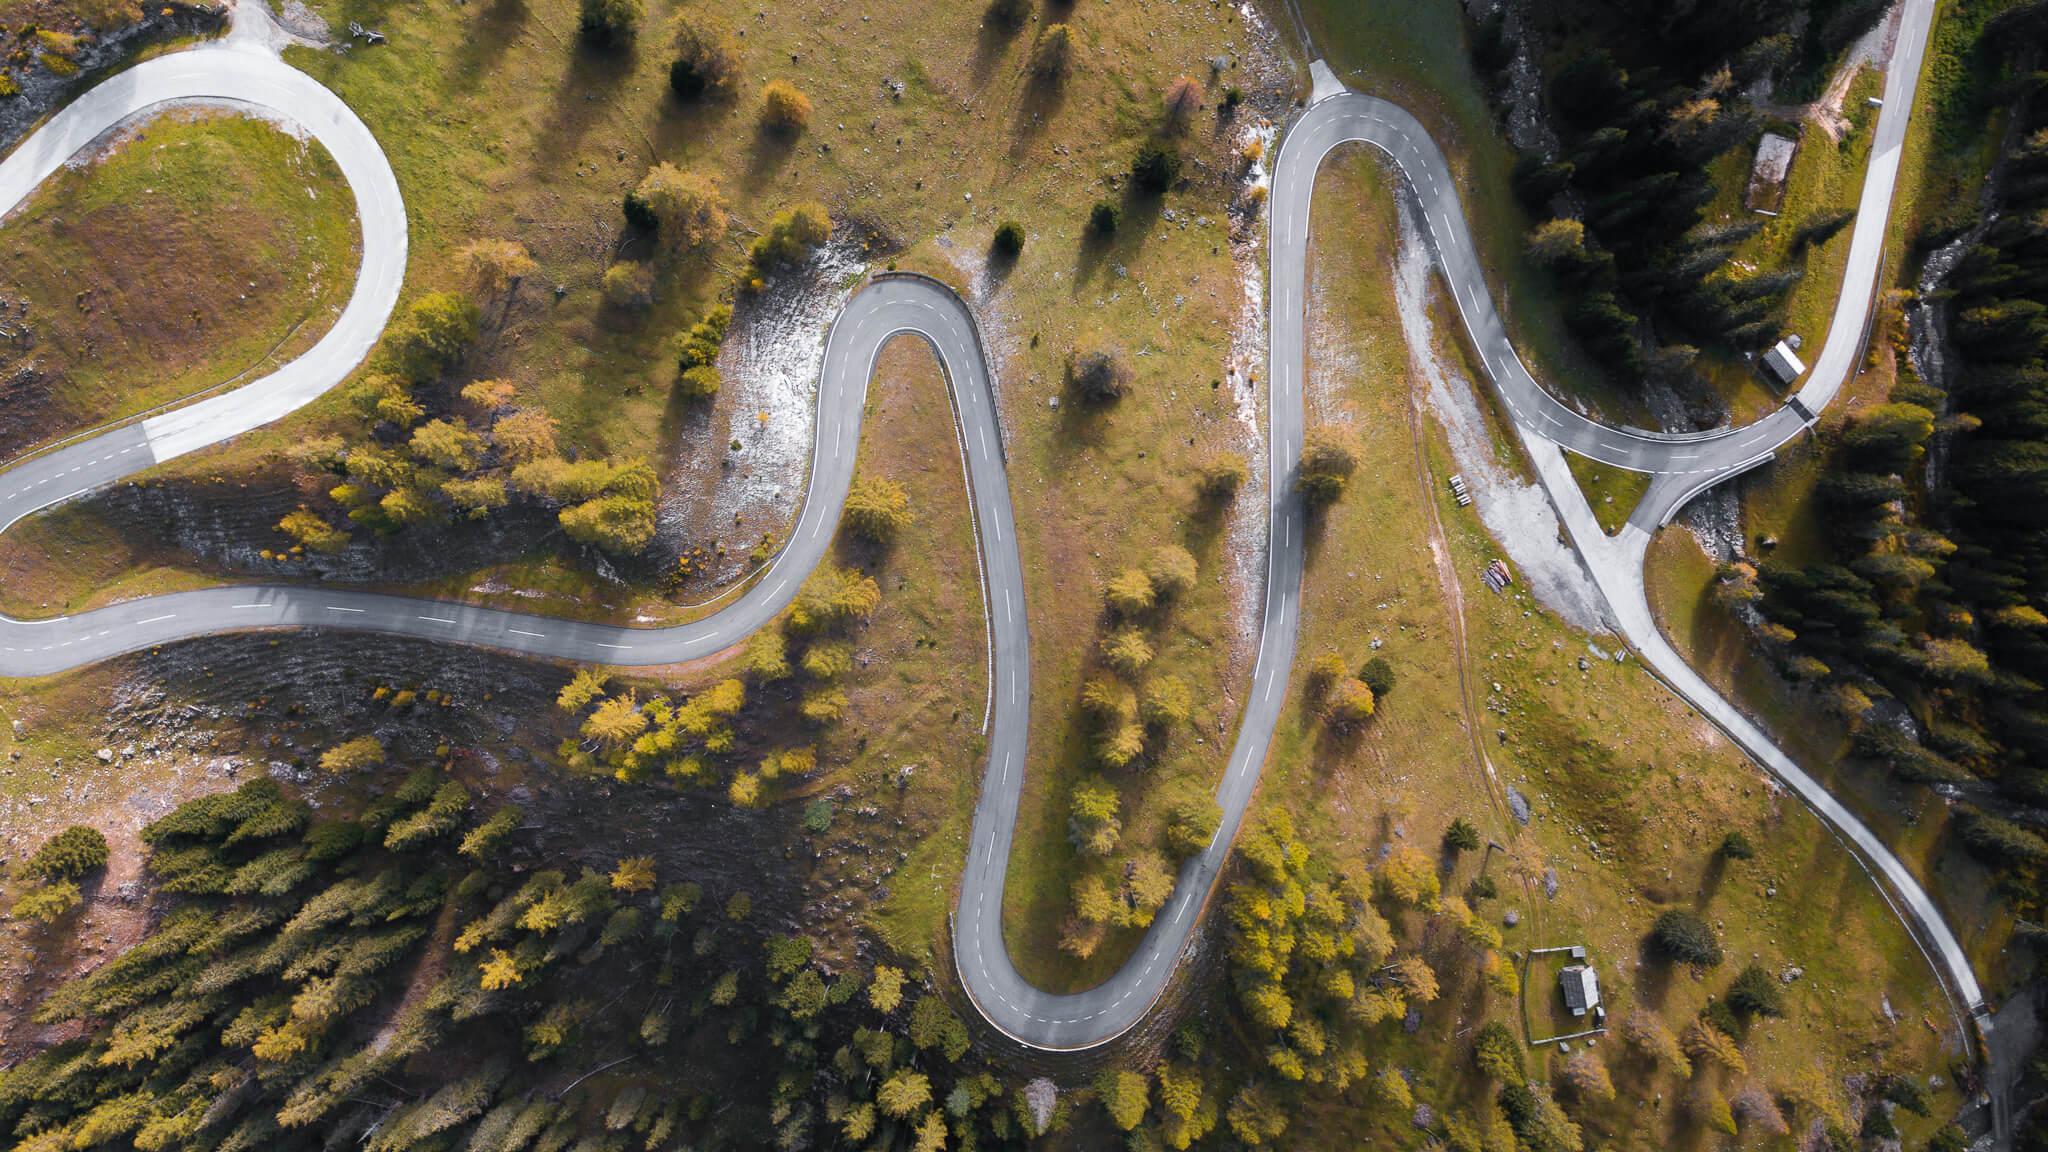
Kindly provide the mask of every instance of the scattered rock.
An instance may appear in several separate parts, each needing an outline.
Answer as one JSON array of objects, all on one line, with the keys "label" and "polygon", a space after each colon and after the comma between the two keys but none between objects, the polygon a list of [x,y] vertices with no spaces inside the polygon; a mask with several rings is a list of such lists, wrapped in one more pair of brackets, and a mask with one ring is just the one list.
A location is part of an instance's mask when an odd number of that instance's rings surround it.
[{"label": "scattered rock", "polygon": [[1507,927],[1512,928],[1518,926],[1520,919],[1519,911],[1516,909],[1508,909],[1503,916],[1503,924]]},{"label": "scattered rock", "polygon": [[1554,898],[1559,888],[1559,881],[1555,868],[1546,868],[1542,880],[1543,889],[1547,898]]},{"label": "scattered rock", "polygon": [[1024,1101],[1031,1114],[1035,1129],[1042,1133],[1049,1129],[1057,1099],[1057,1088],[1049,1078],[1041,1076],[1027,1083],[1024,1089]]},{"label": "scattered rock", "polygon": [[[1506,785],[1505,790],[1507,803],[1512,815],[1522,825],[1529,825],[1531,818],[1531,807],[1527,799],[1513,785]],[[1501,738],[1505,741],[1505,730],[1501,734]]]},{"label": "scattered rock", "polygon": [[95,757],[103,764],[112,764],[115,759],[115,755],[112,749],[108,747],[101,747],[95,753]]},{"label": "scattered rock", "polygon": [[1795,965],[1786,968],[1780,975],[1781,982],[1788,984],[1794,983],[1804,975],[1804,969]]}]

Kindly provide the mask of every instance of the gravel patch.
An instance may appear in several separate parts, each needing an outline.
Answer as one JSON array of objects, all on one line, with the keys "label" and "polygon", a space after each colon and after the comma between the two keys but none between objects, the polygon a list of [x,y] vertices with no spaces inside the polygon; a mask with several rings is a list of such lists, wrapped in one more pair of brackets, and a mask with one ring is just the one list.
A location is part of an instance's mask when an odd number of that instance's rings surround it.
[{"label": "gravel patch", "polygon": [[1576,553],[1565,542],[1558,517],[1541,485],[1522,481],[1500,462],[1473,384],[1437,354],[1436,332],[1426,304],[1432,287],[1432,257],[1414,221],[1412,198],[1404,188],[1399,198],[1401,206],[1398,251],[1395,272],[1395,295],[1411,356],[1425,377],[1428,406],[1444,429],[1484,525],[1506,553],[1521,582],[1546,606],[1573,626],[1589,632],[1608,631],[1603,600]]}]

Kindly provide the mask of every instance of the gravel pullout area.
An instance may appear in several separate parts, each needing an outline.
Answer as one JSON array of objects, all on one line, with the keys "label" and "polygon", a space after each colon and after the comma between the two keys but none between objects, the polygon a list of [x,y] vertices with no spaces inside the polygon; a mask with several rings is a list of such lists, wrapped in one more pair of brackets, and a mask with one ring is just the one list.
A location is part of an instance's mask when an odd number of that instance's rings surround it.
[{"label": "gravel pullout area", "polygon": [[1427,382],[1425,396],[1430,410],[1444,430],[1457,463],[1474,497],[1474,507],[1491,535],[1501,544],[1519,577],[1543,604],[1576,628],[1593,633],[1611,631],[1604,601],[1576,553],[1564,542],[1561,525],[1549,498],[1540,486],[1523,482],[1500,463],[1475,388],[1462,373],[1439,357],[1437,332],[1427,309],[1435,260],[1413,219],[1413,198],[1404,191],[1399,198],[1398,256],[1394,274],[1395,296],[1408,349]]}]

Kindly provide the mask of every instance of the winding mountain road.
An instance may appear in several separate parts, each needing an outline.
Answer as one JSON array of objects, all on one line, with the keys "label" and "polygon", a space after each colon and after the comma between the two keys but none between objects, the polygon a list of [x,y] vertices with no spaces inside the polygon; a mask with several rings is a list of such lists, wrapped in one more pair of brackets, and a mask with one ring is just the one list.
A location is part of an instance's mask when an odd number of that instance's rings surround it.
[{"label": "winding mountain road", "polygon": [[[995,394],[972,314],[947,287],[919,277],[879,275],[854,294],[832,326],[820,371],[812,466],[799,521],[785,550],[729,606],[700,621],[658,630],[612,626],[465,605],[303,585],[229,587],[157,596],[45,621],[0,619],[0,675],[43,676],[158,644],[229,631],[280,627],[339,628],[490,647],[525,655],[621,665],[669,664],[726,650],[777,617],[827,551],[853,472],[867,382],[882,346],[896,334],[916,334],[934,349],[949,383],[979,546],[992,669],[988,755],[953,926],[954,957],[966,992],[991,1024],[1020,1043],[1048,1050],[1084,1049],[1116,1038],[1145,1016],[1166,988],[1228,854],[1267,753],[1295,654],[1306,520],[1292,483],[1303,437],[1304,302],[1310,198],[1323,156],[1342,143],[1368,143],[1391,155],[1418,197],[1458,310],[1577,537],[1585,499],[1550,482],[1558,447],[1658,476],[1651,493],[1674,509],[1698,487],[1751,465],[1806,425],[1790,408],[1748,427],[1682,437],[1602,426],[1549,397],[1522,366],[1494,309],[1446,161],[1419,123],[1396,105],[1344,90],[1318,60],[1314,101],[1281,142],[1270,201],[1269,534],[1261,632],[1247,707],[1218,792],[1224,821],[1208,848],[1184,864],[1176,889],[1129,961],[1104,984],[1080,994],[1050,994],[1030,986],[1013,968],[1001,934],[1002,899],[1027,756],[1030,673],[1025,591]],[[0,474],[0,531],[27,515],[280,418],[341,382],[369,353],[397,301],[406,262],[406,218],[396,179],[370,132],[336,96],[277,57],[263,36],[231,34],[227,40],[141,63],[89,91],[0,162],[0,217],[13,210],[61,164],[123,121],[175,101],[235,100],[301,125],[331,151],[354,192],[364,240],[356,290],[338,322],[311,350],[279,371],[236,390],[27,460]],[[1954,938],[1908,872],[1852,815],[1810,781],[1800,790],[1890,883],[1923,938],[1931,940],[1960,996],[1974,1008],[1982,999]],[[1696,705],[1712,689],[1669,672],[1650,650],[1663,641],[1628,602],[1627,563],[1640,601],[1640,547],[1579,541],[1631,641]],[[1890,199],[1889,174],[1879,196],[1868,185],[1856,232],[1881,234]],[[1876,272],[1852,260],[1843,295],[1865,301],[1850,328],[1860,328]],[[1901,133],[1911,105],[1912,76],[1896,105],[1893,74],[1879,131]],[[1909,20],[1923,45],[1933,0],[1909,0]],[[1799,773],[1780,753],[1772,771]]]}]

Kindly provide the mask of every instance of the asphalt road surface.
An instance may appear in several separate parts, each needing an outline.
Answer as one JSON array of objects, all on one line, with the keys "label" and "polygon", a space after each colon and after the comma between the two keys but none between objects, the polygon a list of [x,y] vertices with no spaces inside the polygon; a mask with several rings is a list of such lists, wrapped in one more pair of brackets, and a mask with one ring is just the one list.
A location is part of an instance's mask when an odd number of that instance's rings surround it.
[{"label": "asphalt road surface", "polygon": [[[1292,482],[1303,438],[1304,303],[1309,211],[1316,171],[1331,148],[1354,141],[1385,149],[1413,187],[1471,339],[1520,427],[1594,459],[1675,479],[1665,492],[1747,468],[1804,426],[1789,408],[1751,426],[1681,437],[1599,425],[1550,397],[1522,367],[1494,310],[1447,165],[1421,125],[1396,105],[1343,90],[1318,61],[1316,99],[1281,141],[1270,200],[1269,547],[1260,641],[1245,715],[1218,791],[1224,822],[1207,849],[1184,864],[1177,887],[1130,960],[1104,984],[1080,994],[1052,995],[1028,985],[1010,963],[1001,932],[1002,897],[1027,755],[1030,673],[1024,585],[995,398],[972,315],[948,288],[917,276],[877,276],[851,298],[829,335],[820,374],[811,476],[797,527],[783,552],[730,605],[704,620],[664,629],[629,628],[315,586],[245,586],[163,595],[42,622],[0,619],[0,675],[45,675],[155,645],[228,631],[270,628],[341,628],[484,646],[532,656],[623,665],[667,664],[723,651],[775,619],[827,551],[852,475],[867,382],[881,346],[896,334],[915,334],[931,346],[946,372],[971,493],[990,643],[989,753],[953,926],[955,958],[965,990],[991,1024],[1023,1044],[1054,1050],[1084,1049],[1116,1038],[1145,1016],[1167,985],[1227,856],[1267,752],[1294,656],[1306,525]],[[333,153],[355,194],[365,237],[358,284],[340,320],[314,348],[276,373],[234,391],[34,457],[0,474],[0,531],[23,516],[282,417],[342,381],[369,352],[396,302],[405,266],[406,221],[395,178],[371,134],[338,98],[247,36],[140,63],[90,91],[0,163],[0,216],[12,210],[61,163],[123,120],[170,101],[222,98],[258,106],[303,125]],[[1874,219],[1881,226],[1898,160],[1894,146],[1875,211],[1869,186],[1856,242]],[[1859,292],[1857,247],[1844,291],[1868,303],[1876,258]],[[1929,0],[1910,0],[1923,45]],[[1901,134],[1911,90],[1903,107],[1884,111]],[[1817,412],[1834,391],[1809,385]]]}]

